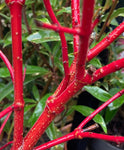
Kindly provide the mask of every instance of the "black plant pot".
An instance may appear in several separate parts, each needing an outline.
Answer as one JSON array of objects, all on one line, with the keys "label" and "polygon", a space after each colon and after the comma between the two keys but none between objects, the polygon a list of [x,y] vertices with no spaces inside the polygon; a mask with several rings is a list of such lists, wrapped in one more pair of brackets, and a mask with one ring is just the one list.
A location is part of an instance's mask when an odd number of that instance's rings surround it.
[{"label": "black plant pot", "polygon": [[90,140],[92,141],[90,142],[88,150],[122,150],[122,149],[115,147],[108,143],[102,140],[96,139],[92,139],[94,140]]}]

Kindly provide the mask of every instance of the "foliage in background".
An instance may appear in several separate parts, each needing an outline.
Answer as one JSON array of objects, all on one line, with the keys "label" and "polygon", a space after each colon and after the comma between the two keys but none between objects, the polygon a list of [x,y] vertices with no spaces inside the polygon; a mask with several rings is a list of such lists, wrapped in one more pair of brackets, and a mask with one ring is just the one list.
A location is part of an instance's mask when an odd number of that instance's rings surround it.
[{"label": "foliage in background", "polygon": [[[26,77],[24,83],[24,93],[25,107],[24,124],[25,130],[30,128],[40,115],[45,105],[45,102],[49,96],[53,93],[62,79],[63,75],[63,70],[61,48],[60,38],[58,34],[53,31],[38,28],[35,23],[36,18],[43,22],[49,23],[50,21],[49,17],[43,5],[43,2],[39,0],[35,1],[26,0],[26,4],[23,10],[22,38],[23,44],[23,58],[24,70],[26,67]],[[119,71],[104,78],[102,82],[98,81],[93,85],[84,87],[84,91],[85,90],[98,99],[101,103],[106,101],[119,91],[124,88],[124,80],[123,73]],[[5,54],[11,62],[12,61],[11,50],[12,43],[10,28],[10,19],[8,10],[3,0],[1,0],[0,5],[0,49],[2,48]],[[9,73],[7,69],[0,59],[0,110],[7,108],[8,104],[13,103],[13,88]],[[51,0],[52,7],[61,25],[65,26],[70,27],[71,23],[71,14],[70,1],[60,0]],[[107,130],[105,122],[108,123],[114,116],[118,109],[124,102],[124,96],[111,103],[108,107],[102,114],[98,114],[94,119],[94,121],[100,124],[103,129],[106,134]],[[85,116],[88,116],[90,112],[94,110],[85,106],[71,106],[73,102],[71,101],[67,106],[66,114],[62,112],[61,117],[65,119],[62,124],[63,127],[68,121],[68,115],[75,110],[78,111]],[[101,18],[100,24],[105,22],[108,14],[104,12],[111,6],[111,1],[107,0],[104,6],[102,6],[102,0],[96,0],[96,4],[95,9],[99,11]],[[118,24],[116,17],[119,16],[124,16],[124,7],[115,10],[109,19],[107,26],[109,28],[109,32],[107,34],[115,28]],[[123,46],[118,46],[116,41],[109,46],[110,53],[109,60],[110,61],[117,59],[119,54],[124,48]],[[53,123],[47,128],[46,132],[50,139],[55,139],[62,134],[59,129],[60,127]],[[70,34],[66,34],[66,38],[68,42],[69,55],[69,64],[71,64],[73,57],[73,38]],[[99,68],[104,65],[100,61],[99,56],[88,63],[87,66],[93,65],[94,67]],[[4,130],[8,135],[8,139],[9,139],[13,126],[13,119],[8,121]],[[94,32],[91,34],[95,35],[95,39],[97,35],[100,31],[100,27],[95,27]],[[96,45],[99,41],[95,40],[90,46],[91,48]],[[100,40],[107,36],[105,32],[100,38]],[[64,147],[61,144],[60,147]]]}]

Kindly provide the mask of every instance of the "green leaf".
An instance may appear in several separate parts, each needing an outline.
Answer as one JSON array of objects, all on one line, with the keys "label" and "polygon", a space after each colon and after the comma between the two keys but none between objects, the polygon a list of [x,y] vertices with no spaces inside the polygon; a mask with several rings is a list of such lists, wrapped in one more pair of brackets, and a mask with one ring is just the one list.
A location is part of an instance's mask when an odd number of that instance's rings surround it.
[{"label": "green leaf", "polygon": [[51,5],[54,7],[56,6],[57,0],[50,0]]},{"label": "green leaf", "polygon": [[45,23],[51,24],[49,20],[47,19],[49,18],[43,18],[41,19],[37,19],[37,20],[42,22]]},{"label": "green leaf", "polygon": [[25,103],[32,103],[33,104],[37,102],[38,101],[33,100],[35,99],[24,98]]},{"label": "green leaf", "polygon": [[25,5],[29,5],[35,2],[35,0],[26,0]]},{"label": "green leaf", "polygon": [[[27,75],[31,74],[36,75],[45,75],[47,73],[49,73],[47,72],[49,71],[44,68],[38,66],[34,66],[28,65],[26,67],[26,73]],[[5,78],[10,76],[9,70],[8,69],[3,67],[4,68],[0,68],[0,77],[1,77]]]},{"label": "green leaf", "polygon": [[0,11],[7,5],[5,3],[1,3],[0,6]]},{"label": "green leaf", "polygon": [[[2,101],[2,99],[3,99],[9,94],[12,92],[13,92],[14,88],[13,90],[13,85],[11,81],[9,83],[4,86],[4,87],[0,89],[0,101]],[[25,78],[24,85],[25,85],[39,77],[40,76],[29,76]]]},{"label": "green leaf", "polygon": [[[62,136],[62,134],[59,129],[56,129],[58,128],[54,125],[53,121],[46,130],[47,131],[45,131],[47,135],[50,139],[51,140],[57,139],[58,138]],[[62,144],[60,144],[52,148],[54,149],[51,150],[63,150],[64,146],[63,142]]]},{"label": "green leaf", "polygon": [[27,111],[28,111],[32,108],[36,106],[36,104],[32,104],[28,105],[25,105],[24,110],[25,113],[27,113]]},{"label": "green leaf", "polygon": [[12,82],[9,82],[9,83],[4,86],[4,87],[0,89],[0,100],[1,102],[3,98],[4,98],[13,91],[13,86]]},{"label": "green leaf", "polygon": [[41,114],[43,112],[47,98],[52,94],[50,93],[47,94],[38,102],[34,111],[30,119],[29,120],[30,125],[31,124],[32,127],[33,125]]},{"label": "green leaf", "polygon": [[113,119],[117,112],[117,108],[116,110],[110,110],[108,107],[105,112],[105,121],[107,125],[112,119]]},{"label": "green leaf", "polygon": [[[73,109],[79,112],[83,115],[86,116],[88,116],[95,110],[91,108],[86,106],[80,105],[74,105],[76,106],[72,106],[72,110]],[[107,132],[107,128],[105,122],[103,118],[100,114],[97,114],[93,119],[96,123],[100,124],[103,129],[106,134]]]},{"label": "green leaf", "polygon": [[45,42],[54,41],[60,41],[60,38],[58,34],[53,31],[47,30],[41,30],[40,32],[36,32],[28,36],[27,39],[29,41],[37,44]]},{"label": "green leaf", "polygon": [[61,10],[56,13],[56,15],[60,15],[64,13],[72,14],[71,13],[71,7],[63,7]]},{"label": "green leaf", "polygon": [[44,68],[37,66],[27,65],[26,68],[26,74],[40,75],[42,75],[42,76],[46,74],[47,72],[48,74],[48,70],[47,70]]},{"label": "green leaf", "polygon": [[[118,98],[110,104],[108,105],[110,106],[108,106],[110,110],[114,110],[119,108],[123,103],[124,105],[124,95],[122,95],[122,96]],[[110,89],[109,93],[114,96],[116,93],[120,91],[121,90],[117,88],[114,88]]]},{"label": "green leaf", "polygon": [[10,76],[9,70],[8,69],[3,67],[4,68],[0,68],[0,77],[5,78]]},{"label": "green leaf", "polygon": [[33,93],[34,97],[38,102],[40,98],[40,97],[38,89],[34,84],[33,89]]},{"label": "green leaf", "polygon": [[10,17],[9,17],[2,13],[0,13],[0,15],[4,18],[8,20],[10,20]]},{"label": "green leaf", "polygon": [[84,86],[84,89],[92,95],[99,100],[103,102],[105,102],[111,98],[112,96],[106,91],[96,86]]},{"label": "green leaf", "polygon": [[[27,37],[27,40],[34,43],[39,44],[45,42],[56,41],[60,41],[60,37],[58,33],[55,32],[50,30],[40,29],[40,31],[38,32],[33,33]],[[68,34],[66,34],[66,39],[68,40],[72,40],[72,36]]]},{"label": "green leaf", "polygon": [[119,8],[115,10],[114,11],[110,17],[110,21],[115,18],[119,16],[123,16],[124,18],[124,7],[120,7],[122,8]]},{"label": "green leaf", "polygon": [[93,58],[89,63],[96,67],[97,68],[101,68],[102,66],[102,65],[98,58]]}]

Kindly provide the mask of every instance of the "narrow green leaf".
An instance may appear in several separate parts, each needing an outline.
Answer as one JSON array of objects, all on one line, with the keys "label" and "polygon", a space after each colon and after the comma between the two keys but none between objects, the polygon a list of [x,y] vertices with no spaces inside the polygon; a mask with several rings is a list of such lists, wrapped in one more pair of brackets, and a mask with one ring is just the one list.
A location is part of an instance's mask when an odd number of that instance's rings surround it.
[{"label": "narrow green leaf", "polygon": [[63,7],[61,10],[56,13],[56,15],[60,15],[64,13],[72,14],[71,13],[71,7]]},{"label": "narrow green leaf", "polygon": [[0,100],[1,102],[3,98],[4,98],[13,91],[13,86],[12,82],[9,82],[9,83],[4,86],[4,87],[0,89]]},{"label": "narrow green leaf", "polygon": [[[117,99],[110,104],[109,103],[109,107],[110,111],[113,110],[117,109],[122,105],[124,104],[124,95],[123,95]],[[116,93],[120,91],[121,90],[117,88],[114,88],[110,89],[109,93],[114,96]]]},{"label": "narrow green leaf", "polygon": [[57,2],[57,0],[50,0],[52,6],[55,7]]},{"label": "narrow green leaf", "polygon": [[[0,89],[0,101],[2,101],[2,99],[3,99],[9,94],[12,92],[13,92],[14,88],[13,90],[13,85],[11,81],[9,83],[4,86],[4,87]],[[40,76],[30,76],[26,77],[25,82],[24,80],[24,85],[25,85],[39,77]]]},{"label": "narrow green leaf", "polygon": [[34,111],[30,119],[29,120],[30,125],[31,124],[32,127],[33,125],[41,114],[43,112],[47,98],[52,94],[50,93],[47,94],[38,102]]},{"label": "narrow green leaf", "polygon": [[105,121],[107,125],[112,119],[113,119],[117,112],[117,109],[113,110],[110,110],[108,107],[105,112]]},{"label": "narrow green leaf", "polygon": [[105,102],[111,98],[112,96],[106,91],[96,86],[85,86],[84,89],[92,95],[99,100],[103,102]]},{"label": "narrow green leaf", "polygon": [[40,97],[38,89],[34,84],[32,91],[33,91],[34,98],[38,101],[39,101]]},{"label": "narrow green leaf", "polygon": [[0,77],[5,78],[5,77],[9,77],[10,75],[9,70],[8,69],[3,67],[4,68],[0,68]]},{"label": "narrow green leaf", "polygon": [[[34,43],[39,44],[45,42],[56,41],[60,41],[60,37],[59,34],[51,30],[48,30],[40,29],[39,32],[32,33],[32,34],[27,37],[27,40]],[[66,39],[68,40],[72,40],[72,35],[66,34],[64,35],[66,35]]]},{"label": "narrow green leaf", "polygon": [[32,108],[36,106],[36,104],[32,104],[28,105],[25,105],[24,110],[25,113],[27,113],[27,111],[28,111]]},{"label": "narrow green leaf", "polygon": [[103,67],[102,66],[102,65],[99,59],[97,58],[93,58],[89,63],[96,67],[97,68]]},{"label": "narrow green leaf", "polygon": [[37,66],[27,65],[26,68],[26,74],[40,75],[45,75],[47,73],[49,73],[47,72],[49,71],[44,68]]},{"label": "narrow green leaf", "polygon": [[[88,116],[95,110],[91,108],[86,106],[80,105],[74,105],[76,106],[72,106],[72,110],[73,109],[79,112],[83,115],[86,116]],[[100,114],[97,114],[93,119],[96,123],[100,124],[105,133],[107,133],[107,128],[105,122],[103,118]]]},{"label": "narrow green leaf", "polygon": [[119,8],[115,10],[114,11],[111,16],[110,19],[110,21],[115,18],[119,16],[123,16],[124,18],[124,7],[120,7],[122,8]]},{"label": "narrow green leaf", "polygon": [[[56,129],[58,128],[54,125],[53,121],[46,130],[47,131],[45,131],[47,135],[50,139],[51,140],[57,139],[58,138],[62,136],[62,134],[59,129]],[[52,148],[52,150],[63,150],[64,146],[63,142],[62,144],[60,144]]]},{"label": "narrow green leaf", "polygon": [[27,98],[24,98],[25,103],[32,103],[33,104],[37,102],[36,100]]}]

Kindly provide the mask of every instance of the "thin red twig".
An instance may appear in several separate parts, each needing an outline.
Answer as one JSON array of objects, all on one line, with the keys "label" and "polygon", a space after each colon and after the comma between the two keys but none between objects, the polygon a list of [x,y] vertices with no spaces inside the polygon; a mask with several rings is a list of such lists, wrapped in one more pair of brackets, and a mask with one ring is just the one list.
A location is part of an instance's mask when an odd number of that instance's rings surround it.
[{"label": "thin red twig", "polygon": [[0,146],[0,150],[2,150],[8,146],[9,145],[13,143],[13,141],[11,141],[9,142],[3,146],[1,148]]},{"label": "thin red twig", "polygon": [[[78,0],[72,0],[71,3],[72,17],[72,25],[73,29],[77,29],[79,32],[80,24],[80,1]],[[74,57],[77,57],[77,53],[79,49],[79,36],[78,35],[74,35],[73,40],[74,53]]]},{"label": "thin red twig", "polygon": [[10,116],[12,112],[13,111],[10,111],[4,121],[0,129],[0,135],[2,131],[3,131],[4,127]]},{"label": "thin red twig", "polygon": [[100,16],[98,16],[94,21],[92,24],[91,29],[92,32],[95,27],[100,21]]},{"label": "thin red twig", "polygon": [[12,105],[8,107],[1,112],[0,113],[0,119],[6,115],[8,113],[12,111],[13,111],[14,107],[14,105]]},{"label": "thin red twig", "polygon": [[[66,80],[68,80],[69,76],[69,70],[68,55],[68,50],[65,36],[63,32],[61,30],[59,33],[61,39],[62,47],[62,52],[63,64],[65,75]],[[59,25],[57,26],[61,26],[56,17],[53,11],[49,0],[43,0],[47,11],[53,23]]]},{"label": "thin red twig", "polygon": [[36,20],[37,21],[35,21],[38,27],[43,28],[54,30],[56,32],[64,32],[75,35],[81,35],[81,31],[80,33],[79,30],[75,29],[72,29],[67,27],[59,26],[55,24],[49,24],[41,22]]},{"label": "thin red twig", "polygon": [[122,90],[117,93],[111,98],[103,104],[92,113],[90,114],[92,115],[90,115],[83,120],[82,123],[76,128],[80,128],[81,129],[82,128],[92,119],[101,111],[107,106],[115,100],[124,94],[124,89]]},{"label": "thin red twig", "polygon": [[6,56],[5,56],[1,50],[0,51],[0,56],[3,61],[7,67],[10,73],[10,75],[13,82],[14,78],[13,68]]}]

